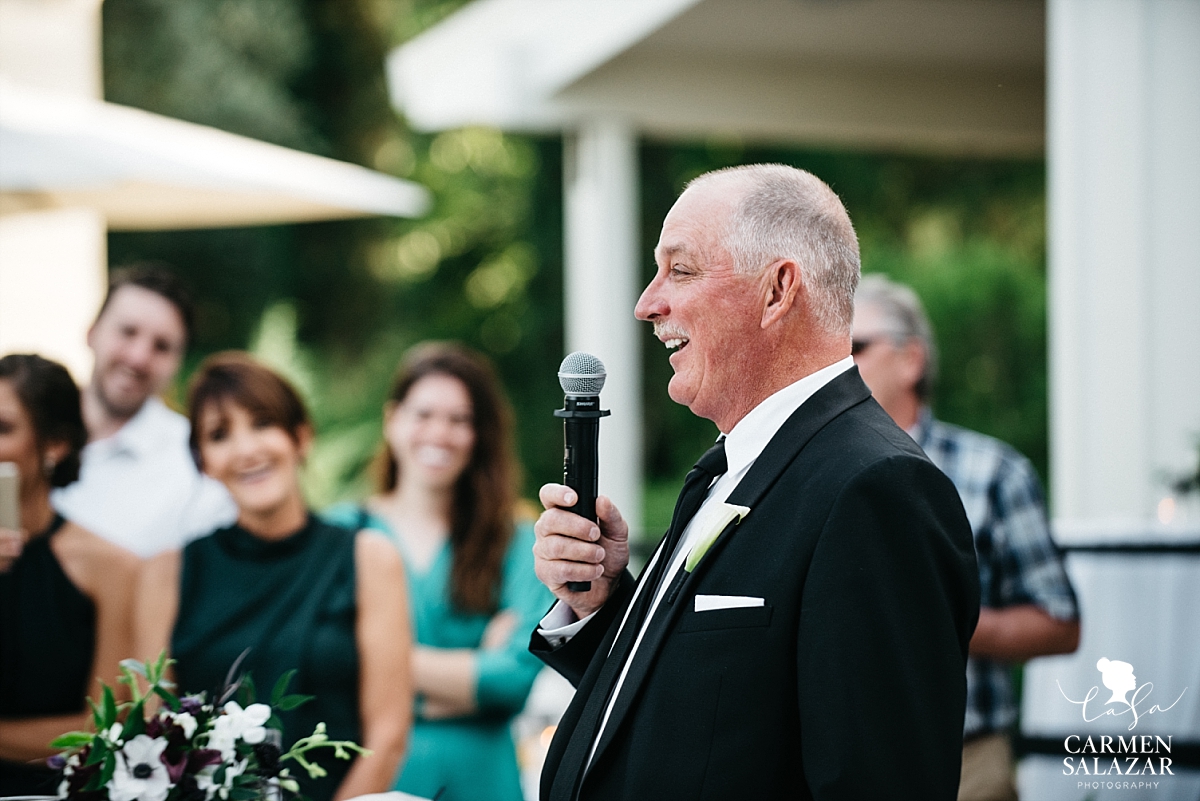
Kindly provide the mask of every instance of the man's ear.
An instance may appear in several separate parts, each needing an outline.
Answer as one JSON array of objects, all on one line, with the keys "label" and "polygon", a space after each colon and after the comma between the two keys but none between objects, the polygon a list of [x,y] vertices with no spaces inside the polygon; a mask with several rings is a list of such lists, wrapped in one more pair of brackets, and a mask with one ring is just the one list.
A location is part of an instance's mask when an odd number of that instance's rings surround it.
[{"label": "man's ear", "polygon": [[779,259],[764,269],[764,306],[760,327],[765,329],[784,318],[796,304],[798,296],[804,291],[803,279],[799,265],[793,259]]},{"label": "man's ear", "polygon": [[924,345],[915,337],[910,337],[899,349],[900,353],[899,368],[902,374],[904,387],[915,387],[925,370],[927,358]]}]

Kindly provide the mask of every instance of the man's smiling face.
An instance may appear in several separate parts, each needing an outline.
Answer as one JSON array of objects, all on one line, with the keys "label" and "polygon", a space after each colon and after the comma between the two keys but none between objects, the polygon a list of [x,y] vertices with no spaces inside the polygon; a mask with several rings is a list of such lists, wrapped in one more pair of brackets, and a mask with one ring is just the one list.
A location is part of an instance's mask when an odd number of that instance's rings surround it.
[{"label": "man's smiling face", "polygon": [[128,285],[118,288],[88,333],[88,343],[94,353],[95,361],[91,384],[97,398],[109,414],[118,419],[127,419],[135,415],[148,398],[162,391],[178,371],[186,344],[186,330],[183,318],[174,304],[162,295],[137,285]]},{"label": "man's smiling face", "polygon": [[670,363],[675,371],[667,390],[673,401],[688,406],[694,414],[715,421],[723,432],[732,427],[731,416],[741,410],[745,376],[753,371],[754,347],[761,333],[763,290],[759,276],[735,272],[733,258],[722,243],[736,204],[743,191],[736,181],[710,181],[685,191],[667,216],[655,254],[658,267],[655,277],[645,289],[634,311],[638,320],[653,322],[656,336],[671,350]]}]

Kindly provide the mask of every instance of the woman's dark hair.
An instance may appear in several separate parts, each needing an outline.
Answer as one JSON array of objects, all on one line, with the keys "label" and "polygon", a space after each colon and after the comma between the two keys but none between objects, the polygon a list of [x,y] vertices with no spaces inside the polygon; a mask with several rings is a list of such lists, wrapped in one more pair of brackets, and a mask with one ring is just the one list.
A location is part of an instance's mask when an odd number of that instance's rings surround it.
[{"label": "woman's dark hair", "polygon": [[[434,342],[415,346],[403,358],[388,399],[401,404],[414,384],[430,375],[448,375],[461,381],[470,396],[475,440],[470,461],[455,485],[450,537],[453,558],[450,581],[451,602],[461,610],[482,613],[496,612],[504,557],[513,533],[516,487],[519,473],[512,442],[512,411],[491,365],[484,357],[458,344]],[[385,442],[382,455],[379,488],[383,493],[394,490],[399,478],[399,465]]]},{"label": "woman's dark hair", "polygon": [[308,414],[300,395],[289,382],[270,369],[243,352],[227,351],[212,355],[203,361],[191,379],[188,396],[188,411],[191,428],[189,443],[197,467],[202,467],[200,452],[200,425],[203,413],[212,404],[220,409],[229,403],[241,406],[256,417],[287,431],[298,443],[301,429],[309,423]]},{"label": "woman's dark hair", "polygon": [[49,477],[51,487],[67,486],[78,478],[80,466],[80,454],[89,439],[82,417],[80,392],[67,370],[56,362],[31,354],[13,354],[0,358],[0,379],[9,381],[31,419],[39,450],[51,443],[66,443],[69,447],[68,454],[56,464]]}]

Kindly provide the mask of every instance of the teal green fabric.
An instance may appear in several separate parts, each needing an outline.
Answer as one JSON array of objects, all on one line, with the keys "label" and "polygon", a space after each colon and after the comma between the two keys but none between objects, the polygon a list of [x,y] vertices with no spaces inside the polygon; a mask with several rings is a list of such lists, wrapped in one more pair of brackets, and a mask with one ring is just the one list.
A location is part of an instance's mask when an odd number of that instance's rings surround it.
[{"label": "teal green fabric", "polygon": [[[221,694],[227,673],[243,651],[249,650],[240,668],[254,678],[260,700],[268,700],[277,679],[291,668],[298,670],[289,690],[315,698],[293,710],[279,713],[283,725],[285,750],[298,738],[311,735],[316,724],[324,721],[331,739],[361,741],[359,710],[359,659],[355,631],[356,609],[355,533],[310,517],[306,526],[285,540],[264,542],[235,524],[192,542],[183,549],[179,609],[170,644],[177,684],[183,693],[207,692],[211,700]],[[301,783],[301,792],[313,801],[329,801],[352,764],[325,750],[313,757],[330,772],[326,777],[311,780],[303,770],[290,769]]]},{"label": "teal green fabric", "polygon": [[[542,663],[528,652],[528,636],[554,599],[534,574],[532,551],[534,536],[531,524],[518,525],[505,558],[500,595],[500,608],[516,615],[519,623],[505,648],[477,653],[477,713],[464,718],[441,721],[423,720],[420,715],[421,699],[417,698],[417,712],[408,755],[394,789],[430,798],[443,789],[438,801],[520,801],[519,772],[509,726],[513,717],[521,710]],[[489,619],[488,615],[464,613],[453,608],[448,592],[452,554],[448,543],[443,546],[426,572],[419,572],[386,521],[351,504],[341,504],[324,512],[326,519],[342,525],[369,527],[388,535],[401,551],[408,579],[415,638],[418,644],[440,648],[478,648]]]}]

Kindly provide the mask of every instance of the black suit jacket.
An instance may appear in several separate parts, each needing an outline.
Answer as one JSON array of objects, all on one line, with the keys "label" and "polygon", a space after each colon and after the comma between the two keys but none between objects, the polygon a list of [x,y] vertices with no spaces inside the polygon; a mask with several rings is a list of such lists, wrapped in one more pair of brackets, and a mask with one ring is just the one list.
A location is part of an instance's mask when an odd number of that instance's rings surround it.
[{"label": "black suit jacket", "polygon": [[[967,647],[980,609],[978,578],[970,529],[954,486],[875,402],[854,367],[822,388],[789,418],[727,501],[752,509],[742,522],[727,528],[687,580],[674,602],[658,609],[660,635],[643,640],[607,727],[583,780],[558,771],[564,751],[633,593],[632,580],[623,581],[608,602],[578,635],[554,650],[535,631],[530,649],[578,687],[550,747],[542,778],[542,799],[624,799],[654,801],[673,799],[832,799],[953,801],[960,775]],[[765,599],[765,606],[695,612],[696,594],[755,596]]]}]

